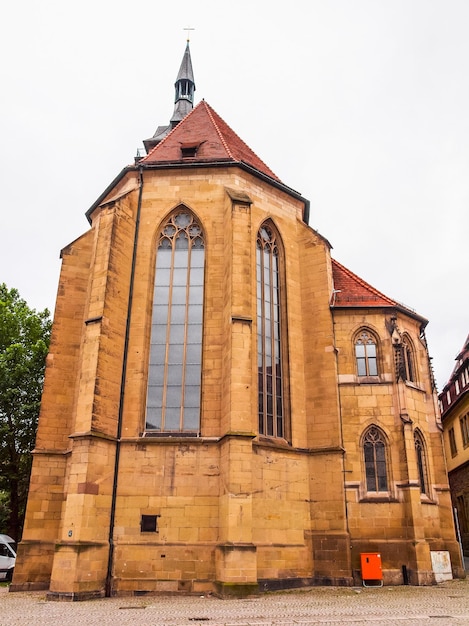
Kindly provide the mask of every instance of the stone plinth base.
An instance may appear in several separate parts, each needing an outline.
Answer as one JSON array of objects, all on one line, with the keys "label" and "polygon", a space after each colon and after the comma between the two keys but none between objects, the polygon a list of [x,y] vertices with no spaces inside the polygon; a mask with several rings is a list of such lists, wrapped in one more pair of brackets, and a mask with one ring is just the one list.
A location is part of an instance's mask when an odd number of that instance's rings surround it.
[{"label": "stone plinth base", "polygon": [[215,589],[215,593],[222,598],[242,598],[258,594],[259,592],[259,587],[258,583],[229,583],[217,581],[214,583]]},{"label": "stone plinth base", "polygon": [[50,601],[71,602],[83,601],[103,598],[105,594],[104,590],[95,591],[73,592],[69,593],[61,592],[48,592],[46,595],[46,600]]}]

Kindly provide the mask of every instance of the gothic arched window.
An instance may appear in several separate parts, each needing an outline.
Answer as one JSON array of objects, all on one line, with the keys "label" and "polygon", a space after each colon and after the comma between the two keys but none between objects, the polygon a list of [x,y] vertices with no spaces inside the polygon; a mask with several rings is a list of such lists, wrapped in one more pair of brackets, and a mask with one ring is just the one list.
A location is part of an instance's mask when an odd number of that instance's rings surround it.
[{"label": "gothic arched window", "polygon": [[428,482],[427,463],[425,446],[424,442],[423,437],[417,429],[414,433],[414,441],[416,453],[417,466],[419,478],[420,490],[422,494],[428,494]]},{"label": "gothic arched window", "polygon": [[257,238],[256,260],[257,270],[257,348],[258,370],[258,411],[259,433],[264,435],[282,438],[286,438],[285,409],[285,369],[283,359],[284,345],[282,341],[283,323],[281,281],[281,257],[279,247],[279,237],[268,223],[264,223],[259,230]]},{"label": "gothic arched window", "polygon": [[410,340],[407,336],[404,336],[402,340],[402,348],[403,366],[405,373],[405,380],[412,382],[416,382],[415,366],[413,346]]},{"label": "gothic arched window", "polygon": [[358,376],[378,376],[377,355],[377,345],[376,340],[370,332],[366,330],[362,330],[357,336],[355,342],[355,353],[357,370]]},{"label": "gothic arched window", "polygon": [[363,447],[365,468],[366,488],[367,492],[383,492],[388,491],[388,481],[386,455],[386,444],[384,436],[380,429],[375,426],[371,426],[366,432],[363,439]]},{"label": "gothic arched window", "polygon": [[202,326],[204,283],[204,239],[201,227],[191,213],[184,207],[173,214],[162,228],[157,245],[148,384],[146,418],[146,430],[165,432],[198,432],[200,428],[201,366],[202,354]]}]

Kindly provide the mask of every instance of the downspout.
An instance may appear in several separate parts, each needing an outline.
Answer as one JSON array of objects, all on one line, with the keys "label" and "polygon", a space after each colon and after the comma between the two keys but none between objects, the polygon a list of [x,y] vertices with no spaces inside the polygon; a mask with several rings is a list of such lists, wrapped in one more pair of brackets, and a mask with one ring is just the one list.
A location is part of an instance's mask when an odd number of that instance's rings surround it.
[{"label": "downspout", "polygon": [[353,579],[352,554],[352,542],[350,530],[347,488],[346,471],[346,450],[344,442],[343,427],[343,408],[341,392],[341,386],[339,378],[339,361],[338,363],[339,352],[336,346],[336,324],[334,312],[333,310],[335,302],[335,298],[337,291],[333,290],[331,301],[330,310],[332,315],[333,333],[333,344],[335,359],[337,386],[337,396],[339,413],[340,445],[343,451],[342,456],[342,473],[343,487],[344,503],[345,525],[345,530],[348,536],[350,552],[350,557],[349,561],[350,565],[350,574]]},{"label": "downspout", "polygon": [[125,390],[125,385],[128,357],[128,351],[133,295],[139,228],[143,189],[143,172],[142,167],[139,167],[139,192],[137,208],[133,249],[130,280],[125,335],[123,361],[121,377],[120,393],[116,441],[116,447],[110,516],[109,533],[109,550],[107,572],[105,586],[105,597],[111,597],[112,593],[112,571],[114,556],[114,545],[113,534],[115,522],[118,479],[119,462],[120,458],[122,427]]}]

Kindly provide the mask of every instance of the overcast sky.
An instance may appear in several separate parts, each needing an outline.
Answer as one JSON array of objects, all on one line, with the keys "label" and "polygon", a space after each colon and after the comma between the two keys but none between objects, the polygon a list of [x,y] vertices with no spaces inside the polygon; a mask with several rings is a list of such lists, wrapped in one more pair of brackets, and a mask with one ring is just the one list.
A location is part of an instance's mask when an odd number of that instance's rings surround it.
[{"label": "overcast sky", "polygon": [[0,282],[16,288],[33,309],[54,308],[60,266],[59,251],[89,228],[84,213],[159,125],[168,124],[173,110],[174,84],[187,41],[184,28],[189,25],[197,104],[203,97],[286,184],[311,201],[310,225],[331,241],[334,257],[386,295],[409,306],[428,319],[427,336],[440,391],[452,372],[455,357],[469,332],[469,0],[220,0],[162,1],[85,0],[20,0],[4,3],[0,15],[0,149],[1,211]]}]

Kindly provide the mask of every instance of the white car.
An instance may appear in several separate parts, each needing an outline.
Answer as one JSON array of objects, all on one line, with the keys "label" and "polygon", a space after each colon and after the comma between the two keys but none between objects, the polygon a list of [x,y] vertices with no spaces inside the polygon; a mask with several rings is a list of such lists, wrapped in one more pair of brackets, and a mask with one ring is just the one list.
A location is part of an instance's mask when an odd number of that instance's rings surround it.
[{"label": "white car", "polygon": [[16,560],[16,545],[13,539],[7,535],[3,534],[0,534],[0,581],[3,580],[11,581]]}]

